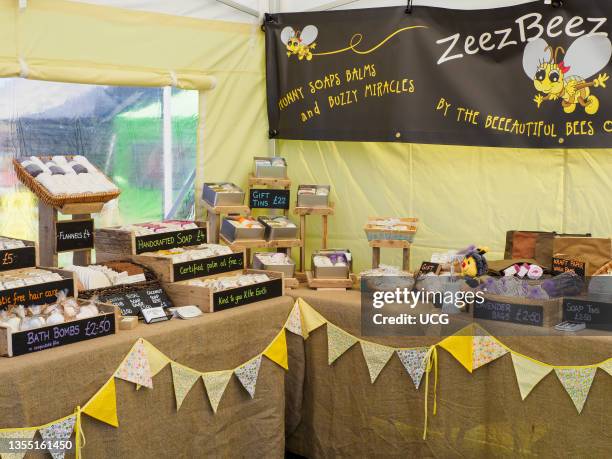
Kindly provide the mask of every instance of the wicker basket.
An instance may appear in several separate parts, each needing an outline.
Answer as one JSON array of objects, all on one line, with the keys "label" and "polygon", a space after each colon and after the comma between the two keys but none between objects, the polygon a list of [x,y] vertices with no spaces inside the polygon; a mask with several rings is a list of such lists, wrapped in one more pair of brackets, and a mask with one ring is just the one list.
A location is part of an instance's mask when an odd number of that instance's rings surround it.
[{"label": "wicker basket", "polygon": [[[96,295],[98,296],[104,294],[106,295],[111,294],[128,292],[153,287],[160,285],[159,281],[155,273],[151,270],[143,265],[127,260],[118,260],[118,262],[129,263],[137,266],[143,270],[146,281],[129,284],[122,284],[96,289],[92,289],[79,291],[79,298],[89,299]],[[105,265],[115,263],[116,261],[99,263],[99,265]]]},{"label": "wicker basket", "polygon": [[[17,176],[23,184],[29,188],[38,198],[48,205],[56,208],[60,208],[67,204],[86,203],[105,203],[119,196],[120,190],[110,192],[98,193],[87,193],[69,194],[53,195],[47,189],[28,173],[18,160],[13,159],[13,163],[15,170]],[[40,156],[41,161],[48,161],[52,159],[52,156]],[[71,155],[66,155],[66,160],[70,160],[75,156]]]},{"label": "wicker basket", "polygon": [[414,218],[398,218],[400,223],[408,227],[408,230],[395,230],[383,227],[380,223],[391,218],[379,217],[370,217],[364,228],[368,241],[379,240],[396,240],[412,242],[416,233],[418,224],[418,219]]},{"label": "wicker basket", "polygon": [[600,275],[605,275],[611,272],[612,272],[612,260],[611,260],[605,264],[598,269],[593,275],[595,276]]}]

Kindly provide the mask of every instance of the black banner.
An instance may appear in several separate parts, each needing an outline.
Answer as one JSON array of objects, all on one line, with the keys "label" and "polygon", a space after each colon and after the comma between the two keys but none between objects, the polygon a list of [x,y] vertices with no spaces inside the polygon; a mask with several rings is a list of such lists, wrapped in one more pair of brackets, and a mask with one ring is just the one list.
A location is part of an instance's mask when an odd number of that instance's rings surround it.
[{"label": "black banner", "polygon": [[612,11],[612,3],[599,0],[566,0],[561,8],[554,8],[541,1],[498,9],[462,10],[415,6],[408,15],[405,7],[397,7],[265,15],[268,110],[270,136],[286,139],[407,142],[420,143],[545,148],[611,147],[612,143],[611,52],[609,16]]},{"label": "black banner", "polygon": [[56,224],[56,252],[75,251],[82,250],[93,249],[94,245],[94,221],[91,219],[75,220],[58,221]]},{"label": "black banner", "polygon": [[266,282],[222,291],[213,293],[213,311],[219,311],[227,309],[273,298],[283,296],[282,279],[278,278]]},{"label": "black banner", "polygon": [[66,290],[69,297],[74,295],[74,279],[64,279],[61,280],[4,290],[0,290],[0,310],[5,309],[11,305],[22,305],[26,306],[51,304],[57,300],[56,296],[59,291]]},{"label": "black banner", "polygon": [[249,194],[249,208],[254,209],[289,209],[290,205],[290,190],[278,189],[250,189]]},{"label": "black banner", "polygon": [[39,351],[104,336],[115,334],[115,319],[114,314],[110,313],[87,319],[77,320],[53,326],[49,326],[33,330],[14,333],[11,335],[13,356],[16,356]]},{"label": "black banner", "polygon": [[178,263],[173,265],[174,282],[191,279],[199,277],[214,275],[232,271],[240,270],[244,268],[244,252],[239,252],[215,257]]},{"label": "black banner", "polygon": [[206,228],[198,228],[180,231],[160,233],[151,235],[139,236],[135,236],[136,254],[160,250],[167,250],[175,248],[199,245],[207,242],[206,235]]},{"label": "black banner", "polygon": [[110,303],[118,307],[122,316],[139,316],[142,308],[148,308],[161,307],[165,309],[173,306],[172,302],[165,292],[161,287],[147,288],[126,292],[104,295],[100,295],[99,300],[106,303]]},{"label": "black banner", "polygon": [[0,271],[5,271],[9,270],[27,268],[36,266],[36,250],[34,246],[28,246],[30,247],[25,247],[3,250],[0,251]]}]

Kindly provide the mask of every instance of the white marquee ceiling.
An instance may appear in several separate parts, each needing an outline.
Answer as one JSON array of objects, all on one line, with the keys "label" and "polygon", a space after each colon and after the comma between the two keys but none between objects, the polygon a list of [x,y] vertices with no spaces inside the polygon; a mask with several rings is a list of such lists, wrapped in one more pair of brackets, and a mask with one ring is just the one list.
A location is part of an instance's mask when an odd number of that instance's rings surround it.
[{"label": "white marquee ceiling", "polygon": [[[231,7],[218,0],[71,0],[80,2],[152,12],[207,19],[252,23],[256,21],[255,17]],[[279,5],[279,11],[284,12],[303,11],[315,9],[325,5],[334,4],[338,5],[336,9],[380,7],[406,5],[407,1],[395,0],[361,0],[353,2],[345,0],[224,0],[228,3],[234,3],[254,11],[269,12],[269,5]],[[462,9],[494,8],[544,0],[414,0],[413,5],[423,5]]]}]

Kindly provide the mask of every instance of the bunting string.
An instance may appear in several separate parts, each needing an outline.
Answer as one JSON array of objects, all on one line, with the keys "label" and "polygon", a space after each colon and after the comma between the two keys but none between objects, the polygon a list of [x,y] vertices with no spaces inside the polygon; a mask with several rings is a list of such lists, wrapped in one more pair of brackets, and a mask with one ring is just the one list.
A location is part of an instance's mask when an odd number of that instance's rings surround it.
[{"label": "bunting string", "polygon": [[[595,364],[563,366],[548,364],[513,350],[479,326],[484,335],[477,335],[472,325],[428,347],[391,347],[357,337],[329,321],[302,299],[298,298],[280,330],[262,352],[231,369],[202,372],[176,362],[143,338],[137,340],[109,379],[83,406],[77,406],[71,414],[39,426],[0,429],[0,439],[13,438],[17,435],[33,437],[38,431],[43,437],[68,439],[75,433],[75,456],[79,459],[86,442],[82,426],[82,414],[118,428],[115,378],[134,383],[137,389],[141,387],[153,389],[153,377],[167,366],[171,366],[178,410],[187,394],[201,378],[214,415],[218,411],[219,404],[233,374],[251,397],[254,395],[263,356],[288,371],[287,331],[306,340],[313,331],[325,325],[328,339],[328,364],[332,365],[355,344],[359,342],[372,384],[376,382],[379,376],[393,356],[397,355],[417,390],[425,375],[423,440],[427,437],[430,383],[430,375],[433,371],[433,395],[432,414],[437,414],[438,347],[445,348],[469,373],[507,354],[511,356],[521,397],[523,401],[539,382],[553,371],[570,397],[578,412],[582,412],[597,368],[612,376],[612,357]],[[63,459],[65,451],[49,451],[54,458]],[[23,457],[23,454],[0,454],[1,459]]]}]

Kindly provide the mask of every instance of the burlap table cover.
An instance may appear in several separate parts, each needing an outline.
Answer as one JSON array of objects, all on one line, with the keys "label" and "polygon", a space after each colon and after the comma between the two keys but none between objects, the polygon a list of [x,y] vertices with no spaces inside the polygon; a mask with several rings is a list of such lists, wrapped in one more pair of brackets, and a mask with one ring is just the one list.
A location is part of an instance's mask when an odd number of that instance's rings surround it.
[{"label": "burlap table cover", "polygon": [[[301,422],[295,430],[287,432],[287,449],[310,458],[327,457],[428,457],[443,458],[476,457],[609,457],[612,452],[612,377],[598,369],[582,414],[578,414],[572,402],[553,372],[540,382],[525,401],[521,400],[510,356],[506,355],[469,374],[447,351],[439,350],[438,412],[435,417],[431,413],[433,391],[431,386],[428,438],[422,441],[424,413],[424,381],[418,392],[395,355],[383,370],[375,383],[371,385],[366,365],[358,345],[352,347],[331,366],[327,365],[327,337],[324,325],[312,333],[305,346],[306,363]],[[514,350],[550,364],[561,365],[583,365],[597,363],[612,356],[612,337],[592,336],[500,336],[501,340]],[[317,292],[300,288],[291,294],[303,298],[326,318],[351,333],[360,336],[360,292]],[[441,338],[429,337],[374,337],[369,339],[378,343],[401,347],[431,345]]]},{"label": "burlap table cover", "polygon": [[[139,337],[147,339],[172,359],[201,371],[231,369],[263,351],[282,327],[293,304],[292,298],[284,297],[184,321],[178,320],[152,325],[141,325],[134,330],[120,332],[116,335],[14,358],[0,358],[0,428],[21,427],[44,424],[71,413],[78,404],[84,404],[106,381]],[[284,453],[285,370],[263,357],[254,400],[233,376],[219,406],[217,414],[213,415],[202,382],[198,380],[177,413],[170,367],[166,367],[155,377],[153,390],[143,388],[136,392],[134,384],[116,379],[118,416],[120,425],[117,429],[83,415],[83,428],[86,438],[83,457],[95,458],[110,457],[142,458],[165,457],[282,457]],[[303,346],[301,338],[288,335],[289,351],[298,350],[301,359]],[[299,413],[300,408],[289,405],[292,413]],[[301,388],[299,380],[293,387]],[[27,458],[36,456],[29,452]]]}]

